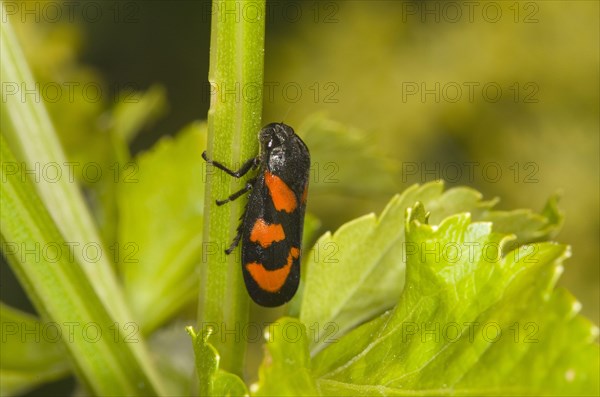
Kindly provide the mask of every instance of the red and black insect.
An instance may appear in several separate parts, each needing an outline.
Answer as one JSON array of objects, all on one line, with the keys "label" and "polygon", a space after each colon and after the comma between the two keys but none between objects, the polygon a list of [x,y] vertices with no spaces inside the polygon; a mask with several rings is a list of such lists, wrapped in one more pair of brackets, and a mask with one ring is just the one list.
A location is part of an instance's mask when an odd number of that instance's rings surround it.
[{"label": "red and black insect", "polygon": [[249,295],[257,304],[268,307],[279,306],[289,301],[294,295],[299,285],[300,275],[301,243],[309,179],[310,155],[307,147],[290,126],[282,123],[270,123],[259,132],[260,152],[258,156],[247,161],[236,171],[231,170],[222,164],[208,159],[205,151],[202,156],[207,162],[236,178],[240,178],[252,169],[260,168],[258,174],[247,182],[245,187],[223,200],[216,200],[218,206],[234,200],[250,191],[248,202],[236,235],[231,245],[225,252],[229,255],[242,241],[242,266],[245,282]]}]

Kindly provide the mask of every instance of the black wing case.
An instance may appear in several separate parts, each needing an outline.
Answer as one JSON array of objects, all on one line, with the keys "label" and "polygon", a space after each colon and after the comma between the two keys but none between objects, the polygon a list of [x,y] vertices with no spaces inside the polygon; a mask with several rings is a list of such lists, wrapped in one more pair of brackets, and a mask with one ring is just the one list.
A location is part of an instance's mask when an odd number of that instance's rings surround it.
[{"label": "black wing case", "polygon": [[[263,172],[257,179],[250,194],[243,221],[242,234],[242,265],[245,283],[250,296],[257,304],[268,307],[279,306],[289,301],[294,295],[299,286],[300,276],[301,244],[305,209],[306,192],[308,177],[296,179],[293,184],[288,185],[281,179],[284,185],[288,187],[296,201],[296,205],[293,211],[276,210],[272,191],[267,184],[265,179],[269,172]],[[298,184],[305,187],[297,190]]]}]

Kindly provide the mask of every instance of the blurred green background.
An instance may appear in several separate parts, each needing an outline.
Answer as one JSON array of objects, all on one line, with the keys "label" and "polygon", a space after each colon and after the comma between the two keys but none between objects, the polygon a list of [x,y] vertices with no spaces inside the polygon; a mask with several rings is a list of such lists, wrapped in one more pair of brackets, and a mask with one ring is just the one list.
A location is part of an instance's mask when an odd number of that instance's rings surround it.
[{"label": "blurred green background", "polygon": [[[372,211],[380,211],[391,195],[413,184],[444,178],[448,185],[469,185],[481,191],[486,198],[501,197],[499,209],[532,208],[540,211],[550,195],[560,190],[566,221],[556,240],[573,246],[573,254],[560,281],[583,303],[583,313],[598,324],[600,307],[599,206],[599,2],[593,1],[402,2],[398,1],[273,1],[268,5],[265,62],[264,122],[281,121],[300,127],[316,113],[350,127],[349,133],[359,135],[393,165],[393,188],[372,189],[372,193],[341,192],[312,199],[309,210],[319,216],[326,228],[334,228],[351,218]],[[64,2],[5,2],[7,9],[40,87],[55,125],[70,158],[105,161],[111,150],[106,125],[117,104],[149,88],[156,94],[152,120],[130,144],[134,153],[150,148],[161,136],[172,135],[188,123],[206,118],[210,91],[207,81],[210,37],[210,1],[83,1],[69,9]],[[2,264],[2,300],[15,306],[28,307],[22,292],[15,286],[7,267]],[[99,100],[70,99],[65,87],[74,82],[100,93]],[[324,180],[328,172],[345,172],[322,162],[314,167]],[[56,83],[65,90],[56,101],[52,90]],[[252,9],[238,9],[240,17],[253,17]],[[342,159],[330,158],[335,164],[350,164]],[[351,161],[353,153],[343,154]]]}]

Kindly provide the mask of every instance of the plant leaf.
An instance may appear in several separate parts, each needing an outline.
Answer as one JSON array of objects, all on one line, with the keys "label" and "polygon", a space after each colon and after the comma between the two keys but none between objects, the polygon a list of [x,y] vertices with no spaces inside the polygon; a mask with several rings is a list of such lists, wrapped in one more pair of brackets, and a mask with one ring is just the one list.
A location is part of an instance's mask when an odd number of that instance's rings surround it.
[{"label": "plant leaf", "polygon": [[308,205],[308,209],[324,221],[328,227],[333,227],[377,207],[382,206],[388,198],[398,191],[397,176],[399,165],[381,153],[366,133],[326,118],[323,114],[314,114],[303,122],[297,129],[310,149],[311,155],[311,172]]},{"label": "plant leaf", "polygon": [[[432,219],[439,219],[456,212],[469,211],[479,214],[488,209],[494,202],[481,201],[481,194],[469,188],[456,188],[443,192],[443,183],[433,182],[421,186],[415,185],[406,190],[402,195],[394,196],[378,219],[373,213],[356,219],[344,225],[333,234],[325,233],[306,256],[306,273],[300,315],[300,319],[309,326],[315,326],[322,330],[326,328],[334,329],[335,335],[339,336],[351,328],[393,306],[398,300],[404,285],[404,215],[406,208],[416,201],[420,201],[432,208]],[[312,352],[322,349],[322,340],[312,341]],[[323,336],[332,334],[325,332]]]},{"label": "plant leaf", "polygon": [[[5,171],[21,173],[25,170],[36,170],[49,166],[56,167],[58,178],[40,177],[39,170],[29,179],[35,181],[34,187],[37,194],[67,243],[80,247],[99,246],[105,252],[91,215],[84,201],[76,182],[71,177],[74,172],[64,153],[45,106],[32,95],[22,101],[20,95],[6,95],[6,101],[0,101],[0,116],[2,131],[3,145],[9,145],[13,160],[5,164]],[[130,320],[129,310],[125,303],[115,274],[107,255],[101,255],[97,262],[90,262],[82,249],[75,249],[74,255],[89,279],[94,281],[92,287],[105,303],[105,307],[118,322],[125,323]],[[3,85],[37,87],[8,18],[0,24],[0,37],[2,52],[0,59],[0,79]]]},{"label": "plant leaf", "polygon": [[[298,299],[302,299],[300,317],[306,325],[320,328],[320,335],[332,341],[352,327],[392,307],[397,301],[403,290],[406,243],[404,239],[404,210],[415,201],[423,202],[431,214],[431,222],[438,223],[451,214],[469,212],[475,220],[494,220],[494,232],[516,235],[516,239],[505,242],[505,251],[533,241],[542,241],[556,234],[562,223],[563,217],[557,206],[557,196],[552,196],[542,214],[536,214],[529,210],[495,211],[491,209],[499,200],[482,201],[481,193],[466,187],[453,188],[444,192],[442,182],[432,182],[421,186],[415,185],[406,190],[402,195],[394,197],[377,220],[373,214],[359,218],[344,225],[333,235],[327,233],[320,238],[307,256],[301,291]],[[310,346],[313,353],[321,349],[323,341],[318,340]]]},{"label": "plant leaf", "polygon": [[305,325],[293,318],[285,317],[269,325],[269,331],[266,336],[267,342],[265,350],[265,356],[259,370],[259,380],[252,395],[261,396],[313,396],[318,394],[315,383],[310,371],[310,357],[308,349],[308,339]]},{"label": "plant leaf", "polygon": [[[2,252],[42,318],[55,323],[62,335],[69,336],[61,339],[72,365],[81,381],[93,392],[99,395],[150,395],[163,394],[160,380],[151,363],[144,341],[135,333],[137,325],[129,319],[122,319],[112,314],[92,284],[97,280],[90,280],[74,254],[74,250],[82,251],[80,245],[65,241],[48,212],[41,202],[30,180],[21,178],[19,174],[6,172],[5,164],[16,163],[14,155],[4,139],[4,135],[0,135],[0,157],[2,161],[0,192],[0,223]],[[101,265],[97,260],[102,254],[99,244],[87,252],[88,258],[86,264]],[[121,290],[114,290],[115,295]]]},{"label": "plant leaf", "polygon": [[516,239],[505,246],[507,251],[511,250],[521,245],[529,243],[548,240],[556,235],[561,228],[564,221],[564,215],[558,207],[558,194],[550,197],[542,213],[538,214],[528,209],[521,209],[510,211],[489,211],[473,219],[479,221],[489,221],[493,223],[494,227],[494,231],[501,233],[515,233]]},{"label": "plant leaf", "polygon": [[[313,246],[318,235],[317,233],[321,227],[321,221],[317,217],[310,213],[306,213],[304,223],[302,243],[302,247],[304,248]],[[287,306],[287,315],[298,318],[302,300],[304,286],[304,282],[306,274],[306,267],[303,263],[301,266],[301,272],[300,283],[297,292]],[[305,258],[302,258],[303,262],[306,262]]]},{"label": "plant leaf", "polygon": [[216,349],[208,340],[212,332],[210,328],[205,329],[202,334],[197,333],[193,327],[189,326],[185,328],[192,339],[196,361],[196,369],[199,380],[199,386],[198,395],[203,396],[248,396],[248,391],[245,384],[238,376],[219,369],[219,364],[220,358]]},{"label": "plant leaf", "polygon": [[377,151],[365,133],[329,119],[320,114],[315,114],[310,117],[298,128],[311,151],[312,168],[311,173],[311,195],[332,194],[368,197],[376,195],[392,195],[396,190],[398,185],[394,178],[399,168],[397,164]]},{"label": "plant leaf", "polygon": [[7,396],[22,394],[43,383],[61,378],[69,374],[71,369],[64,353],[60,348],[56,332],[57,328],[47,327],[42,333],[42,324],[35,317],[8,306],[0,301],[0,323],[2,331],[2,340],[0,346],[0,376],[2,380],[0,384],[0,395]]},{"label": "plant leaf", "polygon": [[167,396],[189,396],[193,394],[193,388],[196,378],[190,375],[194,373],[195,366],[193,349],[190,349],[189,342],[185,334],[185,325],[190,322],[182,316],[153,332],[148,339],[148,343],[152,356],[153,361],[155,362],[158,370],[161,373]]},{"label": "plant leaf", "polygon": [[[571,297],[562,290],[552,291],[569,251],[567,247],[552,243],[544,243],[522,246],[503,257],[499,254],[510,238],[493,232],[491,223],[471,223],[469,214],[460,214],[447,218],[437,226],[428,225],[422,211],[417,207],[409,210],[406,225],[407,257],[407,273],[406,288],[396,308],[354,330],[316,356],[313,362],[313,371],[322,394],[384,395],[471,395],[546,394],[585,395],[598,393],[598,347],[593,343],[599,330],[577,314],[578,306]],[[448,247],[454,248],[454,254],[449,255]]]},{"label": "plant leaf", "polygon": [[154,85],[144,92],[122,92],[120,97],[112,112],[111,127],[111,133],[113,137],[117,137],[126,144],[131,142],[135,137],[146,125],[151,123],[165,113],[167,109],[165,89],[162,86]]},{"label": "plant leaf", "polygon": [[138,169],[130,172],[129,176],[121,178],[117,199],[120,218],[118,237],[120,253],[119,260],[128,299],[145,332],[151,331],[187,304],[197,298],[199,280],[196,271],[202,249],[202,229],[204,202],[203,161],[201,156],[206,140],[206,125],[195,123],[182,130],[175,139],[165,137],[150,151],[139,155],[136,160]]}]

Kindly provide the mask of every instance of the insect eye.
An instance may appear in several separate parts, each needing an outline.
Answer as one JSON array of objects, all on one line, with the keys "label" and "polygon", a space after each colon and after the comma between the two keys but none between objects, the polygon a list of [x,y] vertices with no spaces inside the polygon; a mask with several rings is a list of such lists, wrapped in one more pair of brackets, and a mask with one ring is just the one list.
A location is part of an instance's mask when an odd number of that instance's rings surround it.
[{"label": "insect eye", "polygon": [[282,139],[277,135],[275,135],[271,137],[272,138],[268,141],[267,146],[268,148],[272,148],[276,147],[281,146],[282,142]]}]

